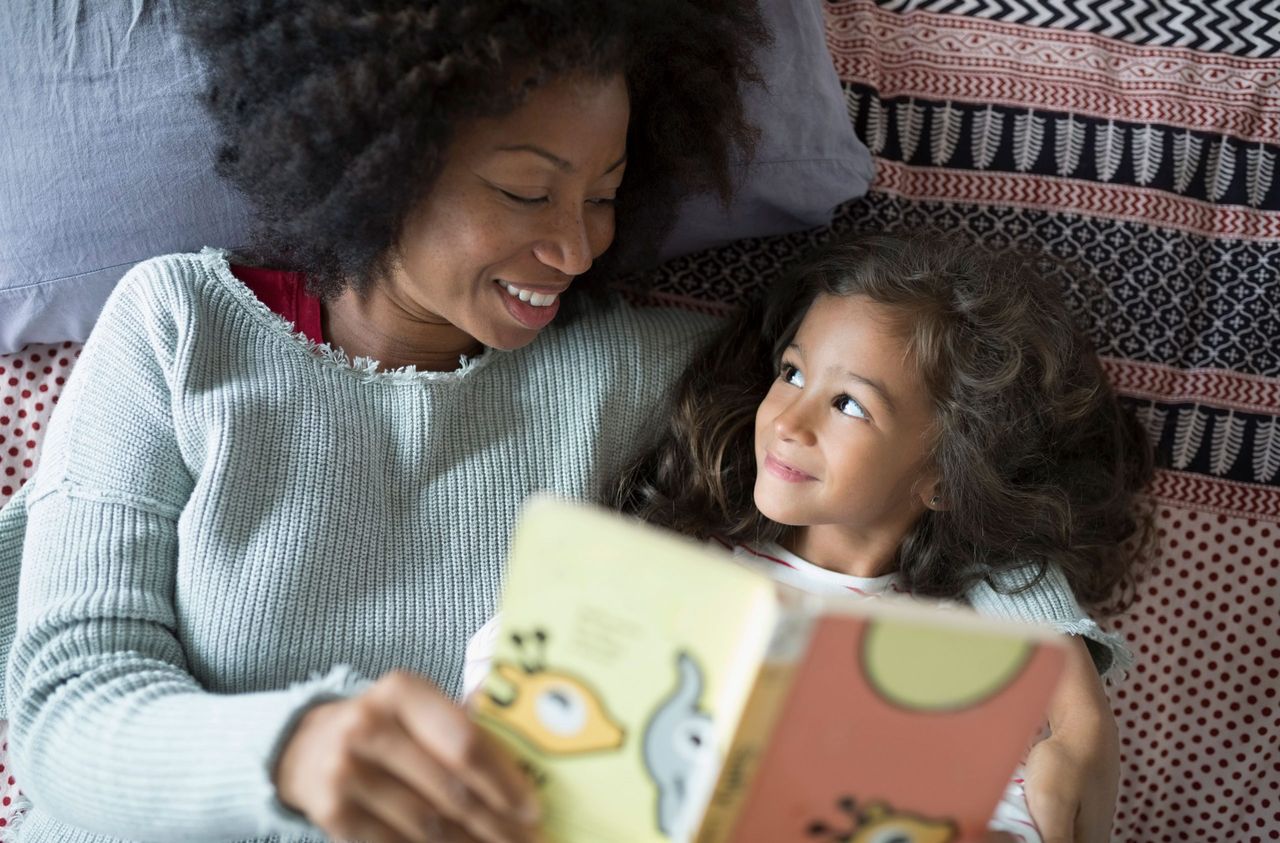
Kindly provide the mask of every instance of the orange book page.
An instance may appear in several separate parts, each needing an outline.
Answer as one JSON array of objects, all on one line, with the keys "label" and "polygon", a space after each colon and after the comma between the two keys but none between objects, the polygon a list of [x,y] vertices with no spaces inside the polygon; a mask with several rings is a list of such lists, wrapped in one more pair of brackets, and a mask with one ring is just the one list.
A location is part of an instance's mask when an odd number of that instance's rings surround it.
[{"label": "orange book page", "polygon": [[980,837],[1007,781],[1040,724],[1063,664],[1063,649],[1055,643],[959,626],[933,626],[913,620],[836,615],[821,619],[764,756],[747,804],[734,829],[733,841],[842,841],[846,843],[899,839],[920,843],[950,843]]}]

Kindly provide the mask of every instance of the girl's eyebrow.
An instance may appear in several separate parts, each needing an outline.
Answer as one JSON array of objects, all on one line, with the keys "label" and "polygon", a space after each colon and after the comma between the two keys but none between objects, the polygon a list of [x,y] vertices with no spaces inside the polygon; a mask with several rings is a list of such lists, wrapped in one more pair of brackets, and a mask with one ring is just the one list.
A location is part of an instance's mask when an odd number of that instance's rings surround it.
[{"label": "girl's eyebrow", "polygon": [[889,393],[883,384],[873,379],[858,374],[850,370],[841,370],[837,367],[832,368],[836,372],[865,385],[877,393],[885,404],[888,410],[892,413],[896,413],[896,408],[892,399]]},{"label": "girl's eyebrow", "polygon": [[[843,377],[854,380],[865,385],[877,393],[891,413],[896,413],[896,406],[886,387],[880,382],[849,370],[833,366],[829,370]],[[790,350],[794,350],[803,357],[803,350],[798,342],[792,342],[786,347]]]}]

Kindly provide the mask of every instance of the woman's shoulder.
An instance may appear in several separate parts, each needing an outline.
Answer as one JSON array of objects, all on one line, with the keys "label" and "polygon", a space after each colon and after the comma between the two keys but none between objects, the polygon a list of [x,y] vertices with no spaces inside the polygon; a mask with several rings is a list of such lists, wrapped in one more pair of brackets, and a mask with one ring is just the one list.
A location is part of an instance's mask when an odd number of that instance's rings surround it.
[{"label": "woman's shoulder", "polygon": [[120,280],[108,301],[107,310],[114,306],[160,314],[173,310],[184,310],[196,307],[200,301],[206,301],[214,290],[226,285],[218,266],[226,264],[226,253],[220,250],[207,248],[200,252],[167,254],[144,260],[133,266]]},{"label": "woman's shoulder", "polygon": [[709,340],[724,325],[724,319],[708,310],[682,306],[635,304],[617,297],[588,304],[573,322],[563,330],[577,345],[584,343],[597,354],[610,350],[638,361],[651,356],[675,354],[682,359]]}]

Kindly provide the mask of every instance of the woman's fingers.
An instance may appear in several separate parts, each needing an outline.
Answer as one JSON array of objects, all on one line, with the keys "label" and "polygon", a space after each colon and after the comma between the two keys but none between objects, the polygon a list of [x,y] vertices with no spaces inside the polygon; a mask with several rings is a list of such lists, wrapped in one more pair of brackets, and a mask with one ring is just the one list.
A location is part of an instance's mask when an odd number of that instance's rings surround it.
[{"label": "woman's fingers", "polygon": [[385,840],[416,841],[437,838],[469,843],[516,843],[536,839],[537,803],[530,783],[492,740],[469,721],[464,712],[423,677],[397,672],[384,677],[356,698],[322,703],[304,713],[281,751],[273,776],[280,801],[308,817],[331,837],[347,839],[356,825],[375,843]]},{"label": "woman's fingers", "polygon": [[370,771],[361,776],[358,797],[368,804],[385,804],[384,819],[402,829],[421,828],[428,818],[439,816],[466,830],[468,842],[473,839],[487,843],[521,843],[531,839],[530,829],[499,814],[470,791],[457,776],[443,766],[397,724],[373,736],[359,751]]},{"label": "woman's fingers", "polygon": [[461,843],[520,843],[520,838],[481,828],[478,833],[470,827],[471,823],[459,822],[447,816],[434,804],[413,788],[375,764],[368,764],[353,781],[352,798],[369,815],[396,831],[405,843],[432,843],[445,838]]},{"label": "woman's fingers", "polygon": [[538,821],[540,812],[531,784],[514,762],[489,736],[470,721],[464,710],[442,695],[427,681],[409,674],[392,674],[384,680],[387,684],[382,692],[396,711],[399,721],[407,733],[448,771],[461,780],[468,790],[494,811],[523,826],[532,826]]}]

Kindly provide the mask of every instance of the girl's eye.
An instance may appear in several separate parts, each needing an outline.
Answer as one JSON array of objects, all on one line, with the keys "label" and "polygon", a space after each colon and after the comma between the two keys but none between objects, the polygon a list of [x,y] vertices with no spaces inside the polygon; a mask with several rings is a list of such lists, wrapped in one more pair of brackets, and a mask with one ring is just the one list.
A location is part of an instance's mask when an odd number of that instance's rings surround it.
[{"label": "girl's eye", "polygon": [[833,406],[841,413],[854,418],[865,419],[869,417],[864,408],[855,400],[849,396],[845,395],[841,395],[833,401]]},{"label": "girl's eye", "polygon": [[784,363],[780,369],[780,377],[784,382],[797,387],[803,387],[804,383],[804,377],[802,372],[796,367],[792,365]]},{"label": "girl's eye", "polygon": [[520,195],[498,188],[499,192],[512,201],[525,205],[539,205],[547,203],[550,198],[545,196],[537,197],[529,197]]},{"label": "girl's eye", "polygon": [[613,207],[616,203],[616,197],[598,197],[600,198],[589,199],[588,203],[593,205],[607,207]]}]

